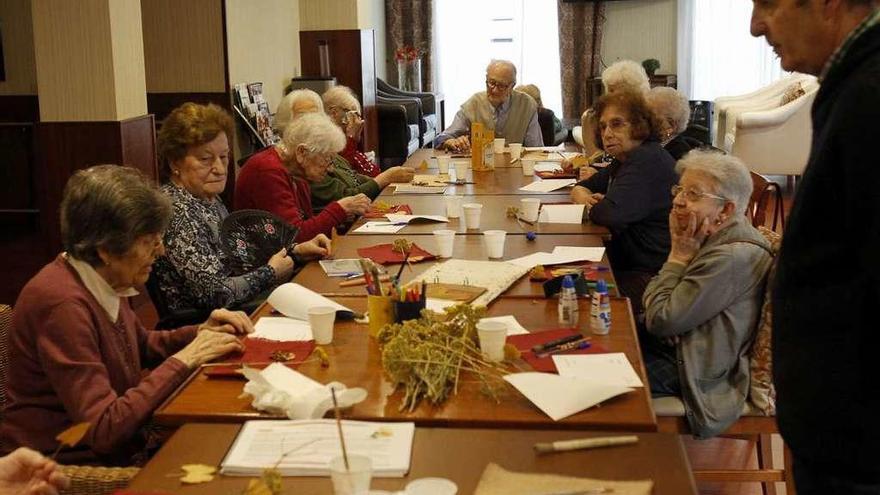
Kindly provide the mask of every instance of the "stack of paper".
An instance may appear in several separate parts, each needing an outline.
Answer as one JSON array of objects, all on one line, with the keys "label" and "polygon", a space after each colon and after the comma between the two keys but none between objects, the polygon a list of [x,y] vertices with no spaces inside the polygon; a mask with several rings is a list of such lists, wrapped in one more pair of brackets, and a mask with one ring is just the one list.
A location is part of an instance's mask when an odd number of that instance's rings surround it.
[{"label": "stack of paper", "polygon": [[535,266],[540,265],[554,265],[584,261],[599,262],[603,259],[605,248],[600,247],[560,246],[555,246],[553,253],[541,252],[536,252],[507,262],[530,269]]},{"label": "stack of paper", "polygon": [[518,189],[522,191],[535,192],[541,192],[545,193],[554,191],[566,187],[574,185],[577,181],[574,179],[542,179],[544,180],[535,181]]},{"label": "stack of paper", "polygon": [[494,261],[479,261],[453,259],[434,265],[413,280],[414,284],[419,282],[457,284],[487,288],[486,292],[473,300],[470,304],[479,305],[487,305],[525,274],[532,267],[525,267],[506,262]]},{"label": "stack of paper", "polygon": [[[341,455],[339,436],[335,420],[299,420],[295,421],[246,421],[221,465],[221,474],[241,476],[259,476],[264,469],[275,467],[285,476],[329,476],[329,460]],[[348,455],[362,455],[370,457],[372,462],[373,477],[403,477],[409,470],[415,423],[376,423],[353,421],[342,421],[342,428]]]}]

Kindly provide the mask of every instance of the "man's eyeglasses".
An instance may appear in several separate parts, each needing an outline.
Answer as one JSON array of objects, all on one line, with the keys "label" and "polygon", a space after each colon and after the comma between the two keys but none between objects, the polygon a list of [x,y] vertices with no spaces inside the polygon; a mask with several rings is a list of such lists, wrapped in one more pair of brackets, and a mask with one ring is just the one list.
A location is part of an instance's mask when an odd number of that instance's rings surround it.
[{"label": "man's eyeglasses", "polygon": [[512,86],[512,83],[506,83],[499,81],[491,79],[487,79],[486,82],[487,87],[498,90],[505,90]]},{"label": "man's eyeglasses", "polygon": [[699,200],[704,197],[724,201],[728,201],[727,198],[709,193],[704,192],[691,188],[686,188],[680,185],[676,185],[671,188],[672,197],[676,197],[683,192],[686,200],[693,202],[699,201]]},{"label": "man's eyeglasses", "polygon": [[612,132],[618,132],[630,124],[628,121],[621,119],[613,119],[609,122],[602,122],[600,121],[598,125],[600,133],[604,133],[606,129],[610,128]]}]

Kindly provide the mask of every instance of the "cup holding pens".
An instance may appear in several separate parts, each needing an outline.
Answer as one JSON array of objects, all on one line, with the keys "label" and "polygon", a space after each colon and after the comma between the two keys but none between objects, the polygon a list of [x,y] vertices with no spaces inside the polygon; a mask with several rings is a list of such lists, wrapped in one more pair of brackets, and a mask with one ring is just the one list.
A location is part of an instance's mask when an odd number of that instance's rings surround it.
[{"label": "cup holding pens", "polygon": [[372,337],[376,337],[381,329],[386,325],[395,322],[393,297],[381,295],[367,295],[367,308],[369,319],[369,332]]}]

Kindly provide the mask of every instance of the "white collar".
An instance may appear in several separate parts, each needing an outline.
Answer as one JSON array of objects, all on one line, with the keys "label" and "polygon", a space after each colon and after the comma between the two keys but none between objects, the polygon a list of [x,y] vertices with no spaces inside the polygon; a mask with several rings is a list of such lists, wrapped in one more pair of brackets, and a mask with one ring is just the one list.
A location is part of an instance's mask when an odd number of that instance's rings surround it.
[{"label": "white collar", "polygon": [[131,287],[121,291],[117,291],[88,263],[77,259],[65,252],[63,256],[78,274],[86,288],[95,298],[99,304],[107,313],[111,321],[115,324],[118,318],[119,313],[120,301],[121,297],[130,297],[140,294],[137,290]]}]

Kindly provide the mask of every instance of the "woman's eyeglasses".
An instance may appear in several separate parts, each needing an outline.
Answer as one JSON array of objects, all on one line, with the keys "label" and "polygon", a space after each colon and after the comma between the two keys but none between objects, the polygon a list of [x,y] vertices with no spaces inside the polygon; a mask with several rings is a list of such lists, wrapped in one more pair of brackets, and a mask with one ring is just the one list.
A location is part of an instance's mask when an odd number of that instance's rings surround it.
[{"label": "woman's eyeglasses", "polygon": [[728,201],[727,198],[709,193],[704,192],[691,188],[686,188],[680,185],[676,185],[671,188],[672,197],[676,197],[683,192],[686,200],[693,202],[699,201],[699,200],[704,197],[724,201]]},{"label": "woman's eyeglasses", "polygon": [[606,129],[610,128],[612,132],[618,132],[630,124],[628,121],[621,119],[613,119],[609,122],[599,122],[598,126],[600,133],[604,133]]}]

